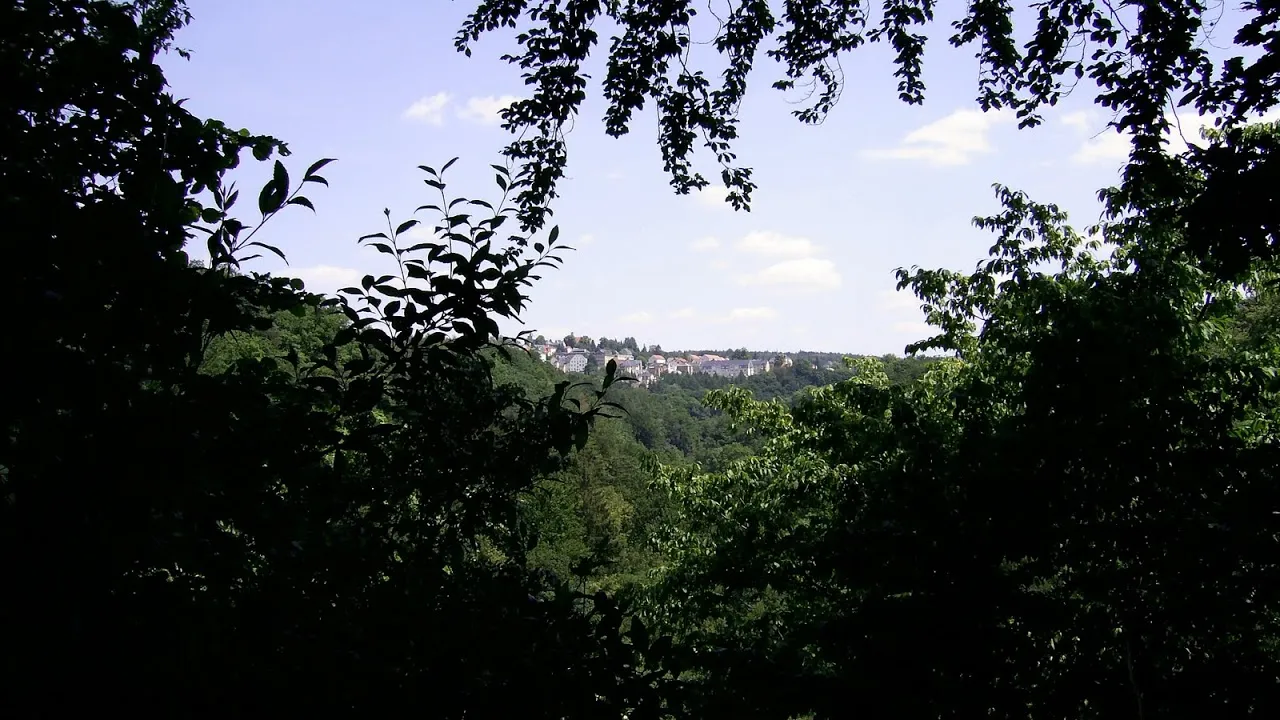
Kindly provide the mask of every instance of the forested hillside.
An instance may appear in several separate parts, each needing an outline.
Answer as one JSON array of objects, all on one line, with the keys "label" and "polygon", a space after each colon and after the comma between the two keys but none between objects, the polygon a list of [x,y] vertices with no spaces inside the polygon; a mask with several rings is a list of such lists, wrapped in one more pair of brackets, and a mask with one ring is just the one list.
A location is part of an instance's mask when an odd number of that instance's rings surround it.
[{"label": "forested hillside", "polygon": [[[200,115],[170,92],[161,63],[193,17],[183,0],[21,0],[0,5],[0,210],[5,229],[0,279],[10,311],[0,363],[0,675],[3,718],[103,715],[611,719],[1280,718],[1280,123],[1259,119],[1280,105],[1280,9],[1260,1],[1234,8],[1235,36],[1213,38],[1221,10],[1190,2],[968,4],[942,33],[952,45],[976,48],[978,109],[1010,112],[1027,133],[1069,92],[1092,93],[1130,152],[1096,226],[1074,228],[1061,207],[996,184],[997,211],[973,220],[993,245],[972,272],[904,266],[894,276],[922,305],[932,335],[907,347],[910,358],[858,357],[835,369],[826,355],[797,353],[795,365],[738,379],[673,374],[634,388],[613,360],[589,374],[565,375],[517,348],[531,333],[502,334],[527,314],[531,288],[567,263],[555,211],[596,59],[604,60],[605,131],[626,136],[636,110],[656,109],[661,165],[677,194],[709,185],[697,168],[709,158],[735,210],[748,209],[756,181],[737,153],[740,111],[759,52],[783,66],[775,89],[810,91],[794,115],[817,125],[841,98],[847,54],[887,41],[899,99],[924,104],[924,31],[939,28],[932,3],[733,2],[708,14],[688,3],[483,0],[464,20],[453,47],[469,58],[483,37],[514,31],[502,56],[528,91],[492,113],[462,109],[513,134],[492,158],[408,158],[421,198],[373,215],[356,243],[373,268],[334,293],[312,292],[301,278],[255,270],[262,258],[289,259],[273,236],[282,213],[326,213],[336,158],[294,158],[287,141]],[[1214,119],[1197,143],[1171,144],[1175,107]],[[486,198],[457,195],[457,172],[484,166]],[[425,102],[406,114],[438,127],[444,104]],[[321,58],[311,46],[290,48],[290,72]],[[396,24],[396,4],[359,21]],[[254,101],[288,104],[282,87]]]},{"label": "forested hillside", "polygon": [[[803,361],[799,366],[736,379],[699,374],[667,376],[652,389],[628,385],[617,387],[611,397],[625,412],[619,418],[598,422],[584,448],[574,453],[567,469],[540,482],[527,502],[532,526],[541,542],[529,555],[532,566],[550,569],[567,578],[577,568],[587,589],[638,592],[648,587],[652,571],[660,566],[664,558],[656,548],[658,536],[678,518],[670,498],[657,483],[661,468],[695,468],[713,473],[730,469],[736,462],[752,456],[761,448],[761,437],[733,424],[730,416],[703,401],[708,390],[739,387],[761,401],[797,402],[812,389],[850,378],[852,371],[822,371]],[[495,381],[518,385],[533,398],[549,395],[557,381],[582,378],[563,374],[517,350],[506,354],[492,353]],[[902,383],[918,378],[930,361],[889,357],[882,359]]]},{"label": "forested hillside", "polygon": [[[657,482],[661,468],[697,468],[709,472],[723,471],[760,450],[760,438],[734,426],[729,415],[702,402],[708,390],[740,387],[760,401],[800,402],[813,389],[851,378],[853,369],[822,370],[803,360],[796,366],[736,380],[702,374],[670,375],[652,389],[626,384],[615,385],[610,397],[620,407],[616,417],[598,421],[583,447],[572,452],[564,469],[538,481],[522,502],[529,528],[539,539],[528,558],[529,568],[549,570],[566,579],[573,578],[589,591],[641,591],[663,559],[655,549],[657,536],[674,521],[674,506]],[[229,333],[216,339],[206,351],[204,373],[219,374],[245,362],[259,363],[268,358],[314,365],[348,322],[345,316],[333,310],[317,309],[303,313],[277,312],[265,329]],[[592,377],[561,372],[518,347],[492,347],[482,353],[496,387],[511,387],[532,402],[548,396],[563,382],[592,386]],[[933,360],[887,357],[879,359],[902,383],[916,380]],[[339,361],[355,359],[353,344],[338,347]]]}]

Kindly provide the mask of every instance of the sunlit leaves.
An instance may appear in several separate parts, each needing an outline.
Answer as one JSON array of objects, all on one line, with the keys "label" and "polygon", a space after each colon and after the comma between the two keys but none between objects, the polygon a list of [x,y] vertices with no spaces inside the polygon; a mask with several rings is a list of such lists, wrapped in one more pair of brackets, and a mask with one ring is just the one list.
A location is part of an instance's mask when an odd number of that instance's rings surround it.
[{"label": "sunlit leaves", "polygon": [[[1271,686],[1280,663],[1276,639],[1277,520],[1252,509],[1275,504],[1276,333],[1265,304],[1237,326],[1235,291],[1206,271],[1159,217],[1131,219],[1101,231],[1120,246],[1112,259],[1103,258],[1069,227],[1061,210],[997,186],[1004,211],[975,222],[998,236],[989,259],[970,273],[915,270],[898,276],[923,302],[940,335],[919,345],[958,351],[964,359],[938,362],[915,385],[891,386],[874,361],[856,361],[854,378],[813,392],[793,409],[753,401],[742,391],[712,393],[708,401],[767,438],[762,453],[719,472],[668,471],[663,483],[684,511],[661,545],[669,561],[646,609],[650,616],[702,651],[704,669],[718,678],[717,654],[756,658],[754,681],[707,683],[711,712],[743,704],[783,716],[809,712],[832,718],[851,703],[891,703],[916,715],[1084,716],[1133,703],[1133,684],[1095,685],[1090,678],[1141,672],[1144,704],[1150,713],[1176,713],[1179,707],[1275,706]],[[1254,259],[1251,294],[1270,304],[1270,264]],[[1187,677],[1220,672],[1234,680],[1212,691],[1186,684]],[[765,690],[798,677],[812,685],[799,698]],[[883,690],[905,674],[919,679],[909,700]],[[963,644],[933,642],[938,637],[964,637]],[[1215,558],[1242,558],[1218,568]]]}]

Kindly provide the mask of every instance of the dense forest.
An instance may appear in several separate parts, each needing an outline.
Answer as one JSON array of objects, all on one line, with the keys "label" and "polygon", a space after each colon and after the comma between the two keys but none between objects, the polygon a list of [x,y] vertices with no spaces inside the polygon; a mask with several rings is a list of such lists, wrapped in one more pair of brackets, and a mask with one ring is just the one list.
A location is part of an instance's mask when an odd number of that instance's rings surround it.
[{"label": "dense forest", "polygon": [[[528,553],[528,567],[572,579],[585,591],[637,592],[647,588],[662,559],[653,546],[675,517],[676,507],[659,482],[662,469],[696,469],[708,472],[724,471],[761,451],[761,439],[736,426],[729,415],[704,401],[707,391],[740,388],[761,401],[777,400],[790,406],[803,405],[814,389],[852,379],[853,366],[828,371],[814,365],[835,353],[802,355],[795,366],[737,379],[700,374],[668,375],[652,389],[627,384],[621,375],[609,395],[621,411],[596,423],[584,444],[569,456],[565,467],[538,480],[521,500],[522,512],[538,542]],[[213,339],[204,356],[203,372],[216,376],[239,364],[272,358],[287,362],[314,363],[349,322],[341,312],[319,308],[300,313],[283,311],[273,314],[270,326],[245,332],[230,332]],[[593,384],[589,375],[562,372],[519,347],[499,345],[480,351],[495,387],[509,388],[531,402],[550,396],[562,382],[577,390]],[[895,383],[913,383],[935,359],[886,356],[877,359],[881,370],[892,373]],[[353,343],[336,347],[338,360],[355,359]]]},{"label": "dense forest", "polygon": [[[450,168],[490,158],[428,159],[416,170],[432,194],[416,212],[389,208],[358,243],[393,268],[331,295],[311,293],[300,279],[254,271],[256,256],[281,256],[270,222],[281,213],[323,212],[332,157],[295,161],[286,141],[195,115],[169,92],[159,63],[192,16],[182,0],[23,0],[0,5],[0,190],[9,350],[0,354],[0,558],[4,717],[57,717],[90,712],[190,717],[418,714],[438,718],[1085,718],[1280,717],[1280,201],[1280,124],[1256,121],[1280,103],[1280,9],[1250,0],[1225,61],[1205,50],[1217,10],[1191,1],[970,3],[948,42],[978,48],[977,105],[1013,110],[1027,129],[1083,78],[1133,142],[1120,183],[1099,193],[1107,211],[1097,226],[1075,229],[1060,208],[997,184],[1000,212],[973,221],[994,238],[989,257],[972,272],[904,267],[896,278],[920,299],[934,333],[899,357],[802,357],[794,366],[735,380],[687,374],[637,388],[613,364],[571,376],[527,355],[497,324],[527,310],[529,288],[562,265],[560,229],[549,225],[572,145],[567,132],[588,93],[584,61],[604,56],[607,131],[625,136],[634,110],[657,109],[662,165],[677,193],[707,185],[698,167],[708,152],[736,210],[747,210],[755,181],[735,153],[738,111],[761,46],[785,71],[775,87],[811,86],[798,120],[818,124],[841,95],[840,57],[872,42],[890,44],[900,99],[925,103],[921,32],[935,22],[933,3],[785,2],[730,2],[713,28],[726,69],[713,81],[687,54],[698,12],[690,3],[482,0],[457,33],[456,48],[469,55],[482,36],[514,32],[507,59],[531,90],[501,116],[513,139],[495,152],[493,197],[461,198],[450,189]],[[1168,151],[1169,104],[1216,119],[1200,145]],[[261,189],[236,185],[242,162],[271,169]]]}]

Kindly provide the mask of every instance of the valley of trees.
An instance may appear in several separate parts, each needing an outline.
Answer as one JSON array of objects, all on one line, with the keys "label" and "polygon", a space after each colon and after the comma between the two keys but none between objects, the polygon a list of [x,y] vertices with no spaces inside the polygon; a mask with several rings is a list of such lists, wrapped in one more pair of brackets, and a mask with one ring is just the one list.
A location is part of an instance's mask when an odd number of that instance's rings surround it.
[{"label": "valley of trees", "polygon": [[[798,120],[817,123],[840,96],[839,57],[873,41],[892,45],[901,100],[926,103],[920,56],[933,2],[729,2],[711,47],[727,61],[718,86],[685,57],[702,10],[689,3],[482,0],[456,38],[465,53],[483,35],[515,30],[513,62],[532,90],[503,115],[515,136],[495,170],[495,197],[459,198],[449,190],[450,159],[424,159],[419,173],[445,199],[371,218],[361,246],[392,258],[395,269],[329,297],[310,293],[299,280],[255,272],[254,257],[285,254],[270,241],[277,213],[324,212],[329,158],[294,159],[285,140],[196,116],[168,93],[159,61],[191,16],[182,0],[22,0],[0,6],[0,216],[6,221],[0,283],[13,310],[0,360],[0,558],[4,717],[59,717],[88,712],[187,717],[416,714],[436,718],[1280,718],[1280,272],[1280,124],[1253,121],[1280,103],[1280,7],[1250,0],[1227,60],[1211,58],[1205,35],[1218,11],[1190,1],[971,3],[949,42],[977,48],[979,107],[1014,109],[1027,128],[1084,76],[1134,141],[1131,157],[1097,227],[1074,228],[1058,207],[997,184],[1000,212],[974,220],[995,242],[976,271],[900,269],[899,286],[918,295],[937,334],[907,349],[931,358],[857,358],[833,373],[806,364],[736,382],[690,375],[635,389],[613,367],[567,378],[500,339],[496,318],[520,316],[536,279],[561,265],[559,229],[547,226],[573,142],[567,130],[589,87],[582,65],[592,52],[606,55],[606,129],[619,137],[646,102],[659,110],[662,160],[677,193],[704,186],[695,146],[709,150],[734,207],[746,209],[754,181],[733,150],[747,77],[762,49],[784,69],[778,88],[813,87]],[[1220,121],[1180,156],[1165,151],[1169,103]],[[238,188],[237,167],[253,161],[273,170],[263,188]]]}]

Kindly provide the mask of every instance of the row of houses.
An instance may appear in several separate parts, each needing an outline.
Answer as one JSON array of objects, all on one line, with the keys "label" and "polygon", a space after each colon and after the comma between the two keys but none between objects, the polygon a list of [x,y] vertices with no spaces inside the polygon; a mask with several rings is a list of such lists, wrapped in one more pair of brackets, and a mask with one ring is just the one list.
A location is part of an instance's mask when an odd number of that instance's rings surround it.
[{"label": "row of houses", "polygon": [[[646,386],[665,375],[703,373],[727,378],[746,377],[771,371],[774,363],[772,359],[757,359],[735,360],[712,354],[667,357],[661,354],[653,354],[646,359],[636,358],[630,350],[613,351],[600,349],[593,352],[549,344],[532,346],[530,350],[535,356],[565,372],[584,372],[592,360],[596,366],[603,368],[611,361],[616,361],[620,375],[634,378],[641,384]],[[780,362],[785,366],[789,366],[792,360],[785,356]]]}]

